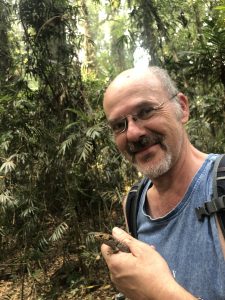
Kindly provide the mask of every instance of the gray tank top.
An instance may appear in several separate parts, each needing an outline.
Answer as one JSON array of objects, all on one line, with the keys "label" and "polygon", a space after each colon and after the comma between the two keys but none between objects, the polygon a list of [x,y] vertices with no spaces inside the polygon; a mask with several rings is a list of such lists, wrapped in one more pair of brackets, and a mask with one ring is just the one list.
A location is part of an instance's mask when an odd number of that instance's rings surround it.
[{"label": "gray tank top", "polygon": [[209,154],[206,160],[193,179],[184,197],[176,207],[165,216],[157,219],[153,219],[146,213],[145,206],[146,193],[151,183],[150,180],[142,194],[137,219],[138,239],[155,246],[157,251],[164,257],[167,262],[176,281],[191,293],[206,300],[225,300],[225,261],[220,244],[215,217],[205,218],[203,222],[198,221],[195,210],[196,207],[200,206],[205,202],[211,200],[212,190],[212,174],[213,164],[217,155],[213,154]]}]

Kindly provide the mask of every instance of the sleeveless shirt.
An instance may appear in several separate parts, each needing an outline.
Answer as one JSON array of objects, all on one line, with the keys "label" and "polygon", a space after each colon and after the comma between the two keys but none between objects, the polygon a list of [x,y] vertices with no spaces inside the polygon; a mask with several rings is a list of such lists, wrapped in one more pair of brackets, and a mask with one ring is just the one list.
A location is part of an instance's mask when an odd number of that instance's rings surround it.
[{"label": "sleeveless shirt", "polygon": [[156,219],[152,219],[146,212],[145,206],[147,190],[151,184],[150,179],[141,196],[137,219],[138,239],[151,245],[155,246],[157,250],[167,262],[176,281],[193,295],[203,298],[205,300],[225,300],[225,260],[223,255],[218,233],[215,216],[205,217],[203,221],[198,221],[195,208],[200,206],[205,202],[211,200],[212,192],[212,171],[214,162],[217,156],[216,154],[209,154],[207,158],[201,167],[195,175],[183,198],[175,208],[166,215]]}]

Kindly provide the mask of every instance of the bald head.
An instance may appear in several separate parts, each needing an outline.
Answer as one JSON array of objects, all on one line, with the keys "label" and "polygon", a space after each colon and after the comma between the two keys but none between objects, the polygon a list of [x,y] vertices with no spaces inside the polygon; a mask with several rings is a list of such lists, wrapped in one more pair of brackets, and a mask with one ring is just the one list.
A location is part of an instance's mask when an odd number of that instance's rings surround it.
[{"label": "bald head", "polygon": [[106,115],[110,107],[116,100],[121,98],[126,91],[132,90],[133,94],[135,89],[138,94],[141,89],[148,90],[153,93],[155,92],[153,91],[164,90],[169,98],[178,93],[178,90],[175,84],[168,74],[167,71],[158,67],[147,67],[149,68],[139,69],[135,68],[129,69],[119,74],[111,83],[108,87],[106,91],[104,96],[104,100],[103,104]]}]

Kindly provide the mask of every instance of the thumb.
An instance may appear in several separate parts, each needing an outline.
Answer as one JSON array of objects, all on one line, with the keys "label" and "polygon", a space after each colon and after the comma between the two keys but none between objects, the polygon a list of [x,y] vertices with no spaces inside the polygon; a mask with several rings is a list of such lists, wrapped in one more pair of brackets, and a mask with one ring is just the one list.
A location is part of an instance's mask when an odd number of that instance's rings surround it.
[{"label": "thumb", "polygon": [[116,227],[115,226],[112,230],[112,234],[114,238],[120,242],[129,245],[126,243],[130,243],[134,238],[129,234],[125,231],[120,228]]},{"label": "thumb", "polygon": [[126,245],[130,250],[132,254],[134,254],[132,250],[132,248],[134,248],[133,244],[135,244],[135,242],[139,242],[135,239],[129,234],[125,231],[120,228],[116,227],[114,227],[112,231],[112,234],[115,239],[121,243]]},{"label": "thumb", "polygon": [[116,227],[114,227],[112,231],[112,234],[115,239],[124,244],[128,246],[131,252],[134,256],[138,256],[144,251],[142,250],[147,250],[154,249],[155,251],[155,247],[153,245],[149,245],[134,238],[129,234],[125,231],[120,228]]}]

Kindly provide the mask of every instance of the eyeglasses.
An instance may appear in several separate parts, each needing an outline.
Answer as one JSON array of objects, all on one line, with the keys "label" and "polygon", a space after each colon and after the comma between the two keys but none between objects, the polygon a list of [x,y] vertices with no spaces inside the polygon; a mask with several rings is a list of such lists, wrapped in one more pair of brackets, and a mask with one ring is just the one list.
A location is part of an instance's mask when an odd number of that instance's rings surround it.
[{"label": "eyeglasses", "polygon": [[147,102],[142,105],[137,111],[135,114],[129,114],[120,119],[113,121],[109,122],[109,124],[114,134],[117,135],[122,133],[126,131],[128,127],[128,118],[126,117],[131,116],[134,122],[135,121],[144,121],[149,119],[153,117],[156,113],[158,111],[163,107],[166,102],[168,102],[178,95],[176,94],[177,95],[173,95],[170,99],[160,103],[161,104],[155,105],[153,105],[152,102],[147,103]]}]

